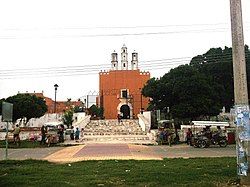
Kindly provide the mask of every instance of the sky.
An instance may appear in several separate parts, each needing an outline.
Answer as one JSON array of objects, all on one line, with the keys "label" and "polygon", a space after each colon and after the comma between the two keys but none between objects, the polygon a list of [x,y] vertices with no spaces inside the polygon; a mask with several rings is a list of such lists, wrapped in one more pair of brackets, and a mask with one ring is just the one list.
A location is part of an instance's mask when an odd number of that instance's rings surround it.
[{"label": "sky", "polygon": [[[118,59],[120,60],[121,47],[125,44],[128,49],[129,63],[131,59],[131,53],[135,50],[139,56],[139,66],[141,71],[150,71],[152,77],[161,77],[172,68],[188,63],[193,56],[203,54],[211,48],[218,47],[231,46],[230,9],[229,0],[128,0],[124,1],[118,0],[16,0],[6,1],[2,0],[0,4],[0,98],[5,98],[21,92],[44,92],[44,95],[53,99],[55,95],[54,84],[58,84],[57,100],[65,100],[69,97],[73,100],[82,99],[88,94],[95,94],[99,91],[98,72],[102,70],[109,70],[111,65],[111,54],[114,50],[119,54]],[[245,44],[250,45],[250,0],[242,0],[244,36]]]}]

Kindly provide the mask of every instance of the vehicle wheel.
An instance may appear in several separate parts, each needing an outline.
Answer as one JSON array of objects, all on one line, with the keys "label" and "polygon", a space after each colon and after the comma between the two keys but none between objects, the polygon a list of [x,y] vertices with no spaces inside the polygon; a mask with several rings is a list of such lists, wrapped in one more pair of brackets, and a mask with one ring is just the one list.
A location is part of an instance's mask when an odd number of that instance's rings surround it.
[{"label": "vehicle wheel", "polygon": [[192,144],[193,147],[198,148],[199,146],[198,142],[199,144],[198,140],[195,140]]},{"label": "vehicle wheel", "polygon": [[207,147],[206,141],[202,140],[199,140],[198,143],[199,148],[203,148]]},{"label": "vehicle wheel", "polygon": [[228,143],[227,144],[227,140],[223,140],[219,141],[219,143],[220,147],[226,147]]}]

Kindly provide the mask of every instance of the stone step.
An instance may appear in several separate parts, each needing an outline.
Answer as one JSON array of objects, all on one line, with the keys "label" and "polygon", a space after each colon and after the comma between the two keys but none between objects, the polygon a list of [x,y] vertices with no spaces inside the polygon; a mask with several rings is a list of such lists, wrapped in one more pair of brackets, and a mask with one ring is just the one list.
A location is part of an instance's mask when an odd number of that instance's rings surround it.
[{"label": "stone step", "polygon": [[127,135],[120,136],[116,135],[117,136],[83,136],[85,137],[81,140],[84,142],[90,142],[88,141],[98,142],[128,142],[126,143],[131,142],[139,142],[137,141],[143,142],[147,141],[154,142],[150,140],[148,136],[144,135],[140,135],[134,136],[129,135],[125,136]]},{"label": "stone step", "polygon": [[125,132],[118,132],[114,133],[108,132],[84,132],[84,136],[94,136],[98,135],[102,136],[109,135],[146,135],[146,133],[142,132],[129,132],[131,133]]},{"label": "stone step", "polygon": [[88,130],[84,129],[84,132],[88,133],[89,132],[115,132],[113,133],[119,132],[117,133],[122,132],[129,132],[127,133],[132,132],[143,132],[140,130],[126,130],[120,129],[114,130],[110,130],[104,129],[106,130],[100,129],[86,129]]},{"label": "stone step", "polygon": [[83,141],[105,142],[108,141],[123,141],[127,142],[128,141],[132,142],[141,141],[149,141],[149,138],[147,137],[145,131],[144,133],[139,125],[139,124],[138,120],[125,120],[119,124],[117,120],[102,120],[96,121],[98,120],[92,120],[84,129],[84,137]]}]

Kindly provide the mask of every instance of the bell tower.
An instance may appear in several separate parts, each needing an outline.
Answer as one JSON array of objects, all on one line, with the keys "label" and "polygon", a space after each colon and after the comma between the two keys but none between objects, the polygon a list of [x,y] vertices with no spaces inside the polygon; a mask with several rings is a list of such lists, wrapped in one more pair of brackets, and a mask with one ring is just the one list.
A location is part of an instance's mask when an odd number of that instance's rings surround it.
[{"label": "bell tower", "polygon": [[137,70],[138,68],[138,53],[134,51],[132,54],[131,68],[133,70]]},{"label": "bell tower", "polygon": [[127,47],[125,45],[125,43],[121,49],[121,70],[128,70],[128,58]]},{"label": "bell tower", "polygon": [[118,70],[118,56],[116,52],[114,51],[111,55],[111,70]]}]

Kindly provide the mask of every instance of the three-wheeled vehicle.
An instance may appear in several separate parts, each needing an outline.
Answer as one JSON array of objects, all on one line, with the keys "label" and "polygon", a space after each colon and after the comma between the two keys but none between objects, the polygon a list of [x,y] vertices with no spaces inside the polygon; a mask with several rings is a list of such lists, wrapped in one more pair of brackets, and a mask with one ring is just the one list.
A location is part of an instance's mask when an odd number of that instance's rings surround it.
[{"label": "three-wheeled vehicle", "polygon": [[177,143],[178,139],[178,135],[176,133],[175,125],[173,120],[161,120],[159,121],[158,122],[158,126],[157,141],[159,145],[166,144],[168,144],[170,147],[173,143]]},{"label": "three-wheeled vehicle", "polygon": [[48,145],[49,147],[50,145],[51,144],[55,144],[59,142],[59,138],[58,131],[59,125],[61,125],[61,123],[59,122],[47,122],[46,124],[45,122],[45,127],[47,131],[46,136],[46,142]]},{"label": "three-wheeled vehicle", "polygon": [[192,121],[191,126],[191,128],[193,131],[194,136],[192,138],[191,143],[194,147],[203,148],[208,147],[211,145],[218,145],[221,147],[226,147],[228,144],[227,137],[225,133],[225,127],[229,127],[229,123],[227,122],[206,121]]}]

